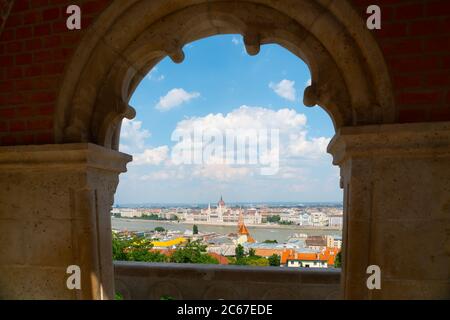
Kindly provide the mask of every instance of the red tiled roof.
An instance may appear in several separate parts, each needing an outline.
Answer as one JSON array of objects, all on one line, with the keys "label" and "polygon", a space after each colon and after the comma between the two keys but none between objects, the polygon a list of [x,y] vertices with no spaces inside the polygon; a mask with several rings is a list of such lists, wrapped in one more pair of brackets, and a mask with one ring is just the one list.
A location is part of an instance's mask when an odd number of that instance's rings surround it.
[{"label": "red tiled roof", "polygon": [[213,252],[210,252],[207,254],[214,258],[218,260],[219,262],[219,264],[224,265],[228,265],[229,263],[229,262],[228,258],[227,258],[223,256]]}]

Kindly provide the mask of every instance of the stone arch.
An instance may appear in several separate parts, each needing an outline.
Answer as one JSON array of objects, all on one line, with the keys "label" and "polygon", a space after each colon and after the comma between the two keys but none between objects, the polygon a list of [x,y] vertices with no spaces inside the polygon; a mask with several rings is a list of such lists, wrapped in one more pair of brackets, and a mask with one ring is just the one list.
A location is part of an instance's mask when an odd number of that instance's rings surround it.
[{"label": "stone arch", "polygon": [[389,75],[380,49],[361,18],[347,1],[317,0],[296,0],[276,1],[266,0],[218,1],[194,0],[158,0],[152,1],[135,0],[112,3],[98,19],[84,37],[67,70],[58,99],[55,126],[56,141],[61,142],[91,142],[117,150],[121,122],[124,117],[133,119],[135,112],[128,103],[133,91],[148,71],[164,57],[169,56],[176,62],[182,62],[184,58],[183,47],[187,43],[217,34],[242,34],[248,54],[258,54],[261,44],[276,43],[286,48],[306,62],[312,74],[312,85],[305,89],[304,101],[307,106],[321,105],[330,115],[336,129],[347,126],[388,123],[395,121],[394,101]]}]

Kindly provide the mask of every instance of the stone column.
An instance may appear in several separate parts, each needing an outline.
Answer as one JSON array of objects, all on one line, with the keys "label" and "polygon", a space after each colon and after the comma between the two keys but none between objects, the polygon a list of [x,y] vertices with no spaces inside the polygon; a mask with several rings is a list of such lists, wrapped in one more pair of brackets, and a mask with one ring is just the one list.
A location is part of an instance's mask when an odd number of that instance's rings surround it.
[{"label": "stone column", "polygon": [[[349,299],[450,299],[450,122],[436,123],[386,125],[342,128],[331,142],[328,151],[333,155],[335,164],[340,166],[345,205],[343,238],[344,242],[343,255],[344,259],[342,283],[343,297]],[[381,269],[381,290],[369,290],[366,285],[367,277],[366,270],[369,265],[378,265]]]},{"label": "stone column", "polygon": [[[131,156],[92,144],[65,144],[60,145],[0,147],[0,298],[5,299],[113,299],[114,295],[110,211],[118,181],[119,174],[126,171],[126,164],[131,160]],[[78,265],[81,269],[81,290],[69,290],[65,282],[69,276],[66,272],[68,265]]]}]

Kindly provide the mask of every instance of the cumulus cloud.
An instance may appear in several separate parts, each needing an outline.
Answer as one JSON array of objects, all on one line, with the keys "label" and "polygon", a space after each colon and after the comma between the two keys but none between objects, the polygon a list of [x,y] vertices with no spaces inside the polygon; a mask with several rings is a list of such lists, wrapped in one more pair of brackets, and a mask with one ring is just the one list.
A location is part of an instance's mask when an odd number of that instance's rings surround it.
[{"label": "cumulus cloud", "polygon": [[[256,152],[260,151],[259,147],[263,144],[269,146],[266,154],[259,157],[260,163],[271,163],[275,157],[288,158],[316,159],[324,155],[330,139],[323,137],[309,138],[306,126],[307,122],[306,116],[292,109],[283,108],[285,109],[274,110],[261,107],[252,107],[244,105],[227,114],[209,114],[203,117],[194,117],[180,121],[177,125],[175,132],[177,133],[175,140],[176,142],[172,150],[191,150],[195,151],[202,147],[202,144],[190,138],[186,139],[182,139],[178,137],[193,137],[195,132],[215,132],[219,134],[219,141],[223,138],[222,142],[224,154],[226,152],[227,134],[231,133],[235,136],[245,135],[247,131],[253,130],[257,132],[268,132],[267,136],[258,136],[260,146],[248,144],[246,152],[250,154],[252,148],[257,148]],[[279,144],[276,149],[273,149],[272,142],[272,132],[278,132]],[[218,159],[214,159],[213,164],[219,163]]]},{"label": "cumulus cloud", "polygon": [[188,92],[181,88],[176,88],[169,91],[165,96],[161,97],[157,105],[156,104],[156,109],[162,111],[167,111],[172,109],[182,104],[190,101],[193,99],[200,97],[200,93],[196,92]]},{"label": "cumulus cloud", "polygon": [[142,121],[124,119],[122,123],[121,132],[121,143],[119,147],[122,152],[131,153],[137,152],[145,147],[145,140],[151,136],[150,132],[147,130],[142,128]]},{"label": "cumulus cloud", "polygon": [[210,164],[212,165],[199,166],[195,167],[192,173],[193,176],[202,178],[224,182],[228,182],[236,180],[248,178],[252,174],[253,170],[247,167],[235,167],[222,164]]},{"label": "cumulus cloud", "polygon": [[168,146],[159,146],[161,147],[152,148],[144,150],[143,152],[138,154],[134,155],[133,164],[138,165],[145,165],[143,164],[152,165],[158,165],[164,162],[168,157],[169,150]]},{"label": "cumulus cloud", "polygon": [[[172,181],[184,179],[192,179],[223,182],[251,180],[255,177],[261,177],[261,168],[268,168],[279,167],[269,179],[298,179],[308,173],[306,167],[314,167],[318,161],[327,157],[326,148],[331,139],[324,137],[310,137],[307,130],[307,117],[293,109],[286,108],[275,110],[262,107],[253,107],[244,105],[225,114],[219,113],[185,119],[178,122],[174,130],[184,136],[193,137],[194,131],[201,132],[219,132],[219,148],[224,152],[205,155],[204,149],[208,142],[196,141],[192,139],[173,139],[174,142],[170,149],[168,145],[153,147],[147,145],[145,139],[150,138],[150,132],[142,128],[142,122],[134,120],[125,120],[122,130],[122,141],[121,150],[134,154],[133,169],[141,171],[140,180],[147,181]],[[249,140],[245,141],[245,163],[237,163],[237,149],[233,148],[234,154],[231,163],[226,161],[228,156],[227,151],[228,134],[234,137],[239,137],[242,133],[246,134],[247,130],[253,130],[257,132],[267,132],[268,136],[258,136],[258,144],[248,144]],[[173,151],[177,149],[200,151],[200,163],[177,162]],[[277,132],[278,142],[274,145],[271,135],[273,130]],[[248,163],[252,152],[256,155],[256,163]],[[265,153],[260,151],[262,143],[268,147]]]},{"label": "cumulus cloud", "polygon": [[295,81],[287,80],[288,79],[284,79],[279,82],[280,83],[276,83],[270,82],[269,86],[276,94],[285,99],[289,101],[295,101],[297,95],[295,87],[294,89]]}]

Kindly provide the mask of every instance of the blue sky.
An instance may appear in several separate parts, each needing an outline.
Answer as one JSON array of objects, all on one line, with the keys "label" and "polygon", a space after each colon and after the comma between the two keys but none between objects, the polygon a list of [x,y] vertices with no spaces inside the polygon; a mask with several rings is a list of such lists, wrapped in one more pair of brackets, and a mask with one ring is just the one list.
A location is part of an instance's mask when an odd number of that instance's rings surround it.
[{"label": "blue sky", "polygon": [[[335,132],[330,117],[320,107],[308,108],[303,105],[303,91],[310,79],[308,67],[297,57],[278,45],[264,45],[257,56],[249,56],[245,51],[240,35],[228,35],[208,38],[186,45],[184,49],[186,57],[183,63],[175,64],[168,58],[164,59],[149,73],[136,90],[130,102],[137,112],[136,118],[131,121],[125,120],[122,127],[120,150],[133,155],[135,160],[128,167],[128,172],[121,175],[115,200],[116,204],[143,203],[197,203],[216,202],[221,193],[228,202],[310,201],[342,201],[342,193],[338,186],[339,170],[331,164],[331,156],[325,153],[326,145]],[[219,163],[191,165],[174,163],[172,154],[179,142],[170,140],[175,129],[185,131],[212,126],[224,130],[263,128],[279,130],[279,148],[277,152],[279,167],[276,174],[262,176],[257,164],[233,165]]]}]

